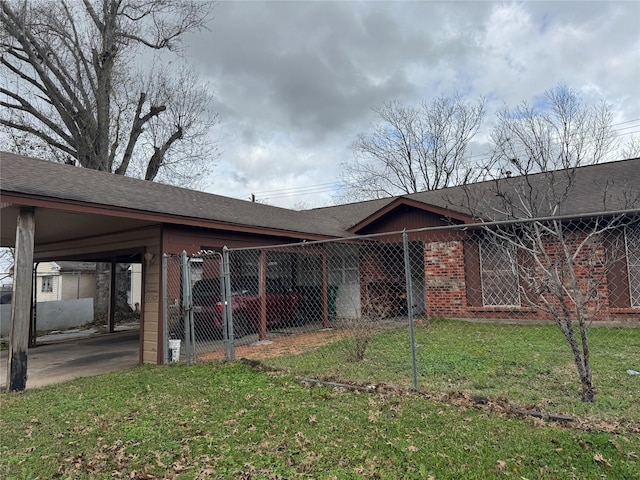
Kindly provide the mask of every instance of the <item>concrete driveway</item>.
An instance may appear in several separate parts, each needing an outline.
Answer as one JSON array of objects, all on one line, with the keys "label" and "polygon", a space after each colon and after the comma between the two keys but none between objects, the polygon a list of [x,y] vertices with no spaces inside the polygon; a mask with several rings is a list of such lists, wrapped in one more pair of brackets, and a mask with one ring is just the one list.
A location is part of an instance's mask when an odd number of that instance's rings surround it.
[{"label": "concrete driveway", "polygon": [[[37,388],[47,385],[64,382],[81,377],[97,375],[103,373],[121,370],[139,365],[139,329],[127,329],[116,333],[87,336],[56,335],[55,341],[45,339],[45,344],[40,344],[43,340],[39,338],[39,345],[35,348],[28,350],[27,377],[27,389]],[[5,350],[0,353],[0,388],[6,391],[7,362],[8,352]]]}]

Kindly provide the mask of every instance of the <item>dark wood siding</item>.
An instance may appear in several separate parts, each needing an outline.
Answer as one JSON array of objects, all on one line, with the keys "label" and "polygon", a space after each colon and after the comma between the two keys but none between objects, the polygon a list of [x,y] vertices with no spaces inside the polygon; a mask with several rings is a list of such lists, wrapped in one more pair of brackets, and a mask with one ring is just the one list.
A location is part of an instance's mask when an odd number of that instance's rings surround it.
[{"label": "dark wood siding", "polygon": [[357,233],[363,235],[396,231],[417,229],[431,227],[442,226],[452,224],[440,215],[409,206],[403,205],[394,210],[388,214],[368,225],[363,229]]},{"label": "dark wood siding", "polygon": [[270,245],[278,245],[286,243],[295,243],[302,240],[295,238],[279,237],[236,232],[231,232],[201,229],[195,228],[184,228],[169,226],[164,227],[163,243],[164,253],[180,254],[184,249],[188,254],[196,253],[204,248],[209,249],[221,249],[225,246],[229,248],[250,247]]},{"label": "dark wood siding", "polygon": [[607,273],[607,278],[609,294],[609,303],[612,308],[631,308],[628,271],[624,235],[622,232],[614,232],[607,240],[606,246],[612,262]]}]

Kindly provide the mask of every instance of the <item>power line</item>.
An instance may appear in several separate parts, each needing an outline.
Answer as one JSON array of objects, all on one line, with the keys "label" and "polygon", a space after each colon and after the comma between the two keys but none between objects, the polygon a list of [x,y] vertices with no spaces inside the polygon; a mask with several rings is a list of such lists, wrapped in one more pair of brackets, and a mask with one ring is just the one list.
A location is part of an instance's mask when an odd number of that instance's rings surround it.
[{"label": "power line", "polygon": [[340,182],[329,182],[325,183],[298,187],[292,187],[288,188],[271,190],[263,191],[256,191],[252,193],[259,194],[270,193],[274,193],[293,192],[299,190],[304,190],[310,188],[320,187],[325,186],[334,185]]},{"label": "power line", "polygon": [[[258,194],[264,197],[263,199],[273,199],[317,194],[330,192],[337,189],[346,187],[347,183],[338,181],[340,182],[331,182],[279,189],[268,190],[264,191],[256,191],[246,195],[242,198],[250,198]],[[617,129],[612,129],[613,136],[617,138],[629,135],[640,133],[640,122],[640,118],[637,118],[612,124],[611,126],[619,126],[628,125]],[[483,159],[488,160],[491,154],[485,153],[478,153],[469,156],[462,161],[467,164],[476,159]],[[524,155],[527,151],[523,149],[519,152]],[[635,123],[632,126],[627,124]],[[631,131],[622,131],[632,129]]]}]

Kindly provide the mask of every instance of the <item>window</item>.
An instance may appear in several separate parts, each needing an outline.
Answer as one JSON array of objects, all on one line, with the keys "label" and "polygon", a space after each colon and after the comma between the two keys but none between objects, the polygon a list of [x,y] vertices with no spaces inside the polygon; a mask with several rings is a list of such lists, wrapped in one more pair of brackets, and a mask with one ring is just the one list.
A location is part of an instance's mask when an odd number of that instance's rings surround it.
[{"label": "window", "polygon": [[625,239],[627,266],[628,270],[629,290],[631,307],[640,308],[640,230],[637,225],[635,228],[625,228]]},{"label": "window", "polygon": [[42,286],[41,291],[45,293],[53,292],[53,277],[51,276],[43,276],[42,279]]},{"label": "window", "polygon": [[520,300],[515,249],[500,239],[483,237],[480,242],[480,265],[483,306],[520,306]]},{"label": "window", "polygon": [[329,267],[329,283],[332,285],[344,285],[357,283],[359,280],[359,262],[357,256],[348,256],[346,257],[336,257],[332,258]]}]

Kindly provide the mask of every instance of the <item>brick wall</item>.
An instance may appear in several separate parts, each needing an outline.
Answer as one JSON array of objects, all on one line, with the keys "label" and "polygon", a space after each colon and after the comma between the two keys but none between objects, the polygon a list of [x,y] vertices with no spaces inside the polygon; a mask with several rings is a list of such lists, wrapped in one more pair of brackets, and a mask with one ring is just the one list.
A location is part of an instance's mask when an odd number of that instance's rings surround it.
[{"label": "brick wall", "polygon": [[[473,288],[479,291],[479,279],[468,277],[471,272],[465,272],[465,249],[477,248],[475,243],[462,240],[436,241],[425,239],[424,256],[426,307],[428,317],[528,320],[552,320],[549,314],[534,307],[531,302],[539,302],[536,292],[543,291],[545,281],[539,268],[533,268],[541,280],[523,289],[531,294],[529,302],[523,294],[521,307],[494,307],[470,304],[467,290]],[[575,257],[575,279],[584,295],[592,289],[596,292],[586,305],[585,312],[589,319],[598,320],[637,320],[640,316],[640,309],[623,308],[613,308],[609,282],[607,277],[608,263],[605,246],[601,244],[583,245],[584,236],[576,233],[568,242],[569,249],[574,251],[581,244],[580,251]],[[556,255],[562,256],[561,250],[557,244],[547,243],[545,247],[546,253],[552,258]],[[564,296],[565,303],[572,311],[574,306],[569,296]],[[552,304],[559,305],[558,299],[547,294],[547,298]],[[565,272],[566,286],[570,288],[571,276]],[[480,260],[470,250],[466,254],[475,258],[475,264]]]},{"label": "brick wall", "polygon": [[432,317],[442,316],[447,317],[467,317],[466,290],[464,260],[464,247],[462,241],[449,241],[447,242],[429,242],[425,244],[424,255],[427,314]]}]

